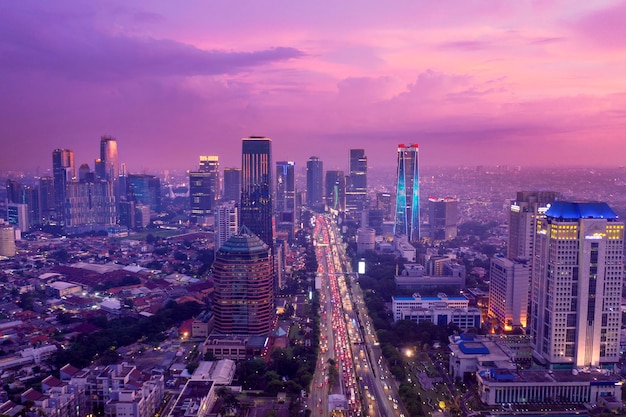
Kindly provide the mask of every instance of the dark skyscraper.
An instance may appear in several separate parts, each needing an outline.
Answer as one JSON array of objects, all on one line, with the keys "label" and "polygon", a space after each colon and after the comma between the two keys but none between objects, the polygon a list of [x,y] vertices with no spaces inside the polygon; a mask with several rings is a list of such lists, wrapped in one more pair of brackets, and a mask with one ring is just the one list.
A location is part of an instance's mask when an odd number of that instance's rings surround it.
[{"label": "dark skyscraper", "polygon": [[223,175],[223,196],[222,200],[226,202],[229,201],[235,201],[239,205],[240,201],[241,185],[241,168],[224,168]]},{"label": "dark skyscraper", "polygon": [[39,195],[41,218],[41,224],[49,224],[52,219],[53,219],[55,210],[55,196],[54,181],[52,177],[47,176],[45,177],[41,177],[39,181]]},{"label": "dark skyscraper", "polygon": [[363,209],[366,208],[367,200],[367,158],[364,149],[350,149],[349,174],[346,185],[346,210],[352,219],[358,219]]},{"label": "dark skyscraper", "polygon": [[293,212],[295,209],[295,163],[288,161],[281,161],[276,163],[276,210],[278,213],[285,212]]},{"label": "dark skyscraper", "polygon": [[189,172],[189,187],[191,214],[191,221],[194,223],[206,223],[206,218],[213,215],[219,196],[219,161],[217,156],[200,156],[199,171]]},{"label": "dark skyscraper", "polygon": [[72,182],[76,180],[76,173],[74,157],[74,152],[67,149],[55,149],[52,154],[54,184],[56,208],[55,213],[55,220],[60,224],[64,224],[65,220],[66,192],[68,183]]},{"label": "dark skyscraper", "polygon": [[273,219],[271,164],[271,139],[263,137],[251,137],[242,139],[242,179],[240,211],[240,224],[247,227],[272,249],[273,245]]},{"label": "dark skyscraper", "polygon": [[152,175],[140,174],[130,174],[127,178],[127,197],[128,201],[134,201],[137,207],[138,205],[149,206],[150,212],[157,213],[161,210],[160,179]]},{"label": "dark skyscraper", "polygon": [[455,198],[439,198],[429,197],[429,220],[431,231],[431,238],[434,240],[450,240],[456,238],[457,234],[458,210],[458,206],[459,200]]},{"label": "dark skyscraper", "polygon": [[323,188],[323,163],[317,156],[311,156],[307,162],[307,205],[311,208],[320,209],[323,205],[323,199],[324,195]]},{"label": "dark skyscraper", "polygon": [[276,163],[276,225],[277,233],[284,231],[288,232],[289,239],[292,239],[294,231],[296,219],[296,200],[295,177],[295,163],[288,161],[281,161]]},{"label": "dark skyscraper", "polygon": [[338,170],[331,170],[326,172],[326,204],[329,210],[341,213],[345,212],[345,201],[346,181],[344,171]]},{"label": "dark skyscraper", "polygon": [[420,234],[420,209],[419,186],[419,171],[418,144],[407,145],[401,144],[397,148],[398,155],[396,194],[395,234],[407,236],[409,242],[419,242],[421,237]]}]

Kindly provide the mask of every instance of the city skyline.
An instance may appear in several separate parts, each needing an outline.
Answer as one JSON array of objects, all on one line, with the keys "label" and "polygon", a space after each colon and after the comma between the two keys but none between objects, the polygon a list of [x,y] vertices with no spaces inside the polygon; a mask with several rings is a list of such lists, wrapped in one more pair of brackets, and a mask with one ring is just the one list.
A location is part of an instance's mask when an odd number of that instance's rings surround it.
[{"label": "city skyline", "polygon": [[220,155],[224,166],[237,166],[239,138],[257,134],[274,138],[277,160],[295,160],[301,167],[309,155],[318,155],[329,169],[346,169],[345,149],[367,148],[372,168],[393,167],[395,143],[416,142],[429,151],[424,165],[589,165],[621,166],[626,156],[626,144],[621,138],[626,80],[619,71],[626,46],[622,22],[626,16],[625,2],[603,1],[580,3],[549,1],[456,4],[454,8],[422,1],[394,5],[320,2],[307,4],[284,3],[273,10],[255,2],[241,8],[226,4],[189,3],[184,9],[161,1],[132,7],[117,1],[94,4],[64,1],[44,5],[28,2],[2,4],[0,26],[4,28],[3,63],[0,67],[4,88],[0,105],[5,147],[0,158],[1,169],[47,168],[49,151],[58,148],[72,149],[77,155],[77,166],[97,156],[91,142],[104,135],[114,136],[119,142],[119,161],[127,163],[130,171],[193,168],[198,154]]}]

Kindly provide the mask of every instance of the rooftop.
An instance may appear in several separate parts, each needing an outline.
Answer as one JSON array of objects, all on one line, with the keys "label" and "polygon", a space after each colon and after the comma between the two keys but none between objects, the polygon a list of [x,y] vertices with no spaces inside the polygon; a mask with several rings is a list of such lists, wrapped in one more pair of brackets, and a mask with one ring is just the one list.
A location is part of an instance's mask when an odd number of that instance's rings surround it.
[{"label": "rooftop", "polygon": [[577,202],[555,201],[549,208],[546,213],[546,216],[559,219],[580,219],[584,218],[601,219],[617,219],[618,217],[616,213],[611,209],[607,203],[603,202]]}]

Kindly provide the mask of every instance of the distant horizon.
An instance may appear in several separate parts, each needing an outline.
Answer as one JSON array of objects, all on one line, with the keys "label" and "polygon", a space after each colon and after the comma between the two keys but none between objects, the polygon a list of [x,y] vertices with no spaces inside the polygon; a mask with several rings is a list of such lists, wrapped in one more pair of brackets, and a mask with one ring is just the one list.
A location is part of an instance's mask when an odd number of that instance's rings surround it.
[{"label": "distant horizon", "polygon": [[[455,168],[460,169],[474,170],[481,168],[488,171],[492,169],[507,169],[507,172],[514,172],[518,170],[538,169],[543,170],[573,169],[578,170],[613,170],[622,169],[626,170],[626,165],[587,166],[581,165],[564,165],[560,166],[536,165],[493,164],[493,165],[482,164],[472,165],[440,165],[428,164],[420,162],[420,173],[422,170],[445,169],[451,169]],[[191,168],[177,168],[155,167],[147,167],[136,170],[127,167],[127,174],[136,174],[159,175],[163,174],[167,171],[170,174],[181,175],[187,172],[197,170],[198,166]],[[4,169],[0,170],[0,177],[5,178],[15,178],[15,174],[25,175],[28,174],[30,179],[53,174],[51,167],[44,169],[39,168],[39,175],[36,174],[38,169],[37,167],[33,167],[21,169]],[[368,165],[368,170],[393,172],[398,168],[392,165],[382,166],[374,166]],[[300,175],[306,171],[306,161],[300,162],[296,161],[296,172]],[[348,174],[347,162],[346,167],[342,168],[333,167],[327,168],[324,163],[324,173],[328,170],[343,170],[347,176]],[[240,166],[224,165],[220,162],[220,173],[226,168],[240,168]],[[275,158],[272,163],[275,165],[277,161]],[[76,169],[82,165],[77,163]],[[626,176],[624,180],[626,183]]]}]

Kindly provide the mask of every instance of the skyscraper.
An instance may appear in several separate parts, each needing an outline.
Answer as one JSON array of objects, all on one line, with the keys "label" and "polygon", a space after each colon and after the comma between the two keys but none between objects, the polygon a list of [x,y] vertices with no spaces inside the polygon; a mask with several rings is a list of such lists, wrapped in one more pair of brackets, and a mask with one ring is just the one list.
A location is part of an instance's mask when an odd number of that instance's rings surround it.
[{"label": "skyscraper", "polygon": [[295,176],[295,163],[290,161],[281,161],[276,163],[276,223],[277,233],[286,232],[288,236],[288,239],[292,239],[295,230],[296,216],[296,199]]},{"label": "skyscraper", "polygon": [[295,195],[296,191],[295,186],[295,163],[290,161],[280,161],[276,163],[276,210],[278,213],[285,212],[293,212],[295,209]]},{"label": "skyscraper", "polygon": [[346,184],[346,210],[352,219],[359,219],[362,211],[366,207],[367,201],[367,158],[364,149],[350,149],[349,174]]},{"label": "skyscraper", "polygon": [[489,301],[488,316],[495,321],[496,326],[505,331],[510,331],[514,329],[526,328],[527,324],[528,298],[528,294],[530,274],[530,268],[527,262],[511,260],[501,256],[494,256],[491,261],[490,274]]},{"label": "skyscraper", "polygon": [[215,212],[214,239],[215,252],[232,236],[237,234],[239,221],[238,210],[236,203],[233,200],[228,202],[224,202],[218,205]]},{"label": "skyscraper", "polygon": [[274,292],[272,259],[269,247],[246,227],[242,226],[238,234],[231,237],[217,250],[215,260],[213,264],[214,286],[214,297],[215,331],[224,334],[266,334],[270,331],[274,315]]},{"label": "skyscraper", "polygon": [[142,174],[129,174],[126,179],[127,185],[127,200],[135,202],[136,206],[141,205],[149,207],[150,213],[156,213],[160,212],[161,208],[160,181],[159,178],[152,175]]},{"label": "skyscraper", "polygon": [[395,235],[405,235],[410,242],[419,242],[421,238],[420,233],[420,222],[419,171],[418,144],[413,144],[407,145],[400,144],[397,149],[398,153],[396,195],[395,222]]},{"label": "skyscraper", "polygon": [[551,191],[522,191],[517,193],[516,199],[510,207],[509,218],[509,229],[507,257],[511,259],[530,259],[532,256],[536,230],[536,219],[545,217],[545,213],[550,205],[558,198],[558,193]]},{"label": "skyscraper", "polygon": [[116,185],[119,175],[119,171],[118,148],[116,139],[110,136],[102,136],[100,143],[100,161],[103,167],[99,178],[113,181]]},{"label": "skyscraper", "polygon": [[450,240],[457,237],[458,205],[459,199],[447,197],[445,198],[437,198],[431,197],[428,199],[429,203],[429,220],[431,231],[431,238],[434,240]]},{"label": "skyscraper", "polygon": [[273,245],[273,213],[271,167],[271,139],[264,137],[250,137],[242,139],[242,177],[240,212],[240,223],[248,228],[272,249]]},{"label": "skyscraper", "polygon": [[75,232],[80,232],[104,230],[116,224],[117,217],[117,213],[113,188],[114,182],[109,180],[91,180],[89,181],[73,182],[68,184],[66,198],[66,220],[65,227]]},{"label": "skyscraper", "polygon": [[582,203],[555,201],[545,213],[545,219],[537,219],[537,233],[534,251],[531,293],[531,319],[530,334],[535,358],[550,368],[583,367],[613,368],[619,359],[621,316],[620,305],[622,290],[624,230],[624,225],[607,203]]},{"label": "skyscraper", "polygon": [[40,208],[41,224],[49,224],[54,217],[55,207],[55,196],[54,181],[52,177],[46,176],[40,178],[39,183],[39,194]]},{"label": "skyscraper", "polygon": [[189,188],[191,213],[190,220],[194,223],[207,223],[207,217],[214,215],[215,207],[219,198],[219,161],[218,156],[200,156],[199,171],[195,171],[189,172]]},{"label": "skyscraper", "polygon": [[320,209],[323,205],[323,199],[324,195],[323,190],[323,163],[317,156],[311,156],[307,162],[307,205],[311,208]]},{"label": "skyscraper", "polygon": [[72,182],[76,180],[76,173],[74,157],[74,152],[67,149],[55,149],[52,154],[52,159],[55,197],[56,209],[55,218],[57,223],[63,225],[65,221],[66,192],[68,183]]},{"label": "skyscraper", "polygon": [[223,175],[223,201],[234,201],[238,204],[240,203],[241,187],[241,168],[224,168]]},{"label": "skyscraper", "polygon": [[0,224],[0,256],[8,257],[12,257],[16,255],[15,234],[14,228],[12,226],[4,224]]},{"label": "skyscraper", "polygon": [[326,172],[326,204],[329,210],[341,213],[345,212],[346,196],[345,198],[346,188],[346,184],[344,172],[340,170],[331,170]]}]

